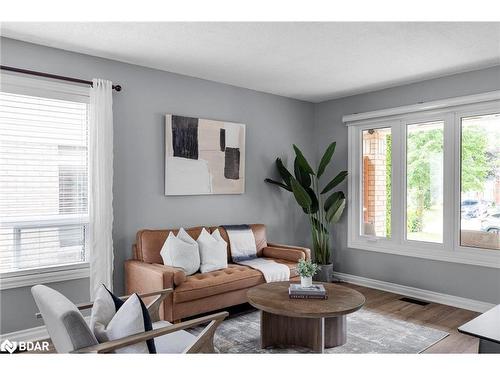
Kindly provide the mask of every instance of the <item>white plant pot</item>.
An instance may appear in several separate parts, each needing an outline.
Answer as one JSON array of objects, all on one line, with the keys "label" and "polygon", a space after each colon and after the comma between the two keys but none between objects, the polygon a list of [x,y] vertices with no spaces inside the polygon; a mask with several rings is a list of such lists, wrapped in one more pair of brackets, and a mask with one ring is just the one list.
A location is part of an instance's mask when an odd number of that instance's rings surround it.
[{"label": "white plant pot", "polygon": [[311,287],[312,285],[312,277],[302,277],[301,275],[301,286],[304,287]]}]

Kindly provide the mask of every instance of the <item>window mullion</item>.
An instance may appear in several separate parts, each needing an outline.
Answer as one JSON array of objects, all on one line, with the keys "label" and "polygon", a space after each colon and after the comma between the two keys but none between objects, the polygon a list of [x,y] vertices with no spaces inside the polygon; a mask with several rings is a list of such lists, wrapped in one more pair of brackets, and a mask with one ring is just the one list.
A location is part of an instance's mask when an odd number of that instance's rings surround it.
[{"label": "window mullion", "polygon": [[460,218],[460,206],[455,203],[459,200],[460,193],[457,194],[457,186],[459,190],[459,176],[457,179],[457,174],[460,163],[457,144],[459,140],[459,127],[456,126],[454,113],[448,113],[444,119],[444,158],[443,189],[444,193],[443,200],[443,244],[445,250],[452,251],[455,247],[456,227],[457,229]]},{"label": "window mullion", "polygon": [[348,242],[354,241],[359,237],[361,225],[361,216],[360,212],[361,208],[361,196],[360,192],[362,182],[360,170],[361,136],[361,131],[357,128],[353,127],[348,129],[348,140],[349,144],[348,163],[348,168],[349,172],[348,177]]},{"label": "window mullion", "polygon": [[404,212],[405,202],[404,193],[405,173],[401,173],[405,170],[405,138],[404,125],[400,120],[392,125],[392,171],[391,216],[392,231],[391,240],[394,244],[401,244],[404,237]]}]

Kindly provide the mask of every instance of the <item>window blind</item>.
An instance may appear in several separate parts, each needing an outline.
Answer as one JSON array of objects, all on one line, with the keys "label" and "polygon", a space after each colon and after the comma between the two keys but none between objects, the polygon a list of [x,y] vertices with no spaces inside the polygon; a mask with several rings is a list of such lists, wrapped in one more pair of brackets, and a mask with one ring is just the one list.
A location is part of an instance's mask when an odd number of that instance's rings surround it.
[{"label": "window blind", "polygon": [[33,96],[2,91],[0,95],[0,273],[73,263],[85,261],[88,219],[88,104],[83,102],[55,99],[51,97]]}]

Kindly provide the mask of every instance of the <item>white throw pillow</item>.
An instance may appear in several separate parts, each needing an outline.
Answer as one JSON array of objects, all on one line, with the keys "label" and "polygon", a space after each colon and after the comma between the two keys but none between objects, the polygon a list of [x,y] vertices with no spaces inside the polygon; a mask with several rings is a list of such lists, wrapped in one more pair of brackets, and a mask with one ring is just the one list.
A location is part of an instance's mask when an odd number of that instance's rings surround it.
[{"label": "white throw pillow", "polygon": [[[90,326],[99,343],[101,343],[126,337],[135,334],[152,330],[152,323],[148,312],[144,304],[138,295],[133,293],[125,302],[114,296],[103,284],[97,292],[92,309]],[[116,353],[156,353],[154,340],[149,340],[116,350]]]},{"label": "white throw pillow", "polygon": [[221,269],[227,268],[227,244],[220,234],[219,230],[217,228],[211,235],[204,227],[201,233],[197,240],[201,261],[201,265],[200,269],[201,273],[205,273]]},{"label": "white throw pillow", "polygon": [[191,275],[197,272],[200,267],[200,255],[197,242],[181,227],[176,237],[171,231],[164,244],[160,253],[162,257],[164,264],[169,266],[182,268],[187,275]]}]

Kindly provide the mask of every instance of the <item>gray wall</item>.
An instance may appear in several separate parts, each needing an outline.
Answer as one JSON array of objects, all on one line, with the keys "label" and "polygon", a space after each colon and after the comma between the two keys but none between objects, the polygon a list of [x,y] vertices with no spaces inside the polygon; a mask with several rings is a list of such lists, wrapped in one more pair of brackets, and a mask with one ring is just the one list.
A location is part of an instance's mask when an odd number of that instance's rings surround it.
[{"label": "gray wall", "polygon": [[[274,174],[274,159],[278,156],[292,158],[291,143],[302,145],[306,154],[314,157],[313,125],[314,105],[309,103],[208,81],[94,57],[2,38],[1,59],[2,64],[87,79],[96,77],[109,79],[123,86],[123,91],[114,95],[114,217],[113,236],[115,252],[114,286],[117,293],[123,293],[123,261],[131,256],[131,247],[137,230],[144,228],[167,228],[185,226],[259,222],[267,224],[269,239],[299,245],[307,245],[308,233],[305,217],[293,202],[291,196],[263,182],[264,178]],[[246,192],[241,195],[228,195],[173,197],[164,196],[164,113],[171,113],[246,123]],[[1,333],[27,328],[40,324],[33,317],[35,310],[28,288],[0,291]],[[71,300],[88,300],[88,279],[56,284]]]},{"label": "gray wall", "polygon": [[[500,303],[500,270],[496,269],[379,253],[347,248],[347,215],[344,215],[342,221],[334,228],[334,263],[337,271],[346,273],[395,283],[492,303]],[[320,103],[315,106],[315,135],[319,153],[333,140],[337,141],[336,153],[334,157],[335,165],[331,174],[347,168],[347,128],[342,122],[343,115],[369,111],[464,95],[473,94],[500,89],[500,66],[492,68],[445,77],[397,87]]]},{"label": "gray wall", "polygon": [[[42,319],[37,319],[34,314],[38,311],[31,295],[30,287],[24,287],[20,288],[8,289],[0,291],[0,334],[26,329],[44,324]],[[89,301],[89,278],[52,283],[47,285],[57,290],[77,304]]]}]

